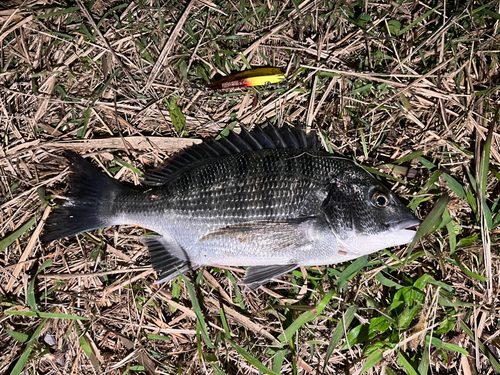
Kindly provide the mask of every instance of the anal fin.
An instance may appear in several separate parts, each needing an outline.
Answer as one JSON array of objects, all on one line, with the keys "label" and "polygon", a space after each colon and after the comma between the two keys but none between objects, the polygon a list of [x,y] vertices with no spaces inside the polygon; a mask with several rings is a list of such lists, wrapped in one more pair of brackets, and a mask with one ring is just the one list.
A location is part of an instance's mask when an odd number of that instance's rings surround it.
[{"label": "anal fin", "polygon": [[260,266],[252,266],[247,269],[244,277],[242,281],[238,285],[243,285],[248,287],[252,290],[255,290],[261,286],[267,283],[272,279],[277,278],[293,270],[298,267],[298,264],[288,264],[284,265]]},{"label": "anal fin", "polygon": [[182,274],[196,269],[200,267],[199,265],[188,260],[183,260],[173,255],[175,247],[179,245],[169,243],[163,236],[157,235],[142,237],[142,242],[147,246],[153,267],[159,273],[159,280],[154,283],[157,284],[169,281]]}]

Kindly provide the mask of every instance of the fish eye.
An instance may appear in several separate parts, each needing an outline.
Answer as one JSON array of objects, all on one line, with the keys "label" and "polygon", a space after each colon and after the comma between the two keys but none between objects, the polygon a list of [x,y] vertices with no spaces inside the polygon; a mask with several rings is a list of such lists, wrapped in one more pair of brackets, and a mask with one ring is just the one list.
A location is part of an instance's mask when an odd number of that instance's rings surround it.
[{"label": "fish eye", "polygon": [[389,202],[389,198],[385,193],[377,192],[372,197],[372,201],[375,206],[380,207],[382,208],[387,206]]}]

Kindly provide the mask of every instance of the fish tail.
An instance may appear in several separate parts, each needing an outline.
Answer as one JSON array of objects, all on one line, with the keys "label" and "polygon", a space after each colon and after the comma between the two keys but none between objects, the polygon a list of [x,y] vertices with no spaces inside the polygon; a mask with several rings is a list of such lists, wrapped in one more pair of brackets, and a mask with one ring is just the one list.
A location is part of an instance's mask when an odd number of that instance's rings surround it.
[{"label": "fish tail", "polygon": [[109,177],[92,164],[76,153],[69,151],[65,151],[65,157],[70,161],[72,172],[70,182],[70,197],[62,206],[55,208],[47,220],[41,240],[46,242],[72,236],[80,233],[113,225],[114,219],[112,212],[112,206],[114,199],[120,191],[129,189],[115,180]]}]

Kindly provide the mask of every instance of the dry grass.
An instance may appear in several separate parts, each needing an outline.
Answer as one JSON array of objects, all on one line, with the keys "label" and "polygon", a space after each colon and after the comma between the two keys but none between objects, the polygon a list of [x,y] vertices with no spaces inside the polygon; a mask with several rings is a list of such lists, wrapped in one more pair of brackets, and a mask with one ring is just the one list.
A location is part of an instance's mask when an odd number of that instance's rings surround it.
[{"label": "dry grass", "polygon": [[[359,374],[364,364],[372,362],[371,373],[498,373],[499,277],[498,241],[499,141],[497,111],[499,79],[499,2],[484,5],[473,2],[428,2],[300,1],[144,1],[138,2],[25,0],[0,3],[0,240],[0,329],[0,373],[67,374],[184,373],[257,374],[261,362],[268,373]],[[44,245],[38,238],[52,204],[66,193],[67,165],[59,150],[75,149],[123,182],[140,183],[138,172],[152,169],[167,156],[201,137],[214,136],[225,128],[265,123],[301,122],[321,133],[325,147],[389,175],[385,178],[423,219],[431,212],[443,192],[451,196],[447,207],[430,215],[435,224],[413,250],[410,262],[403,264],[408,248],[380,253],[360,262],[298,271],[252,294],[242,295],[235,285],[243,270],[208,268],[190,276],[190,283],[180,280],[157,286],[145,249],[137,240],[146,230],[129,226],[113,227]],[[200,91],[192,88],[210,78],[250,66],[281,66],[290,80],[284,89],[249,88],[223,92]],[[174,97],[186,120],[184,129],[172,122],[168,105]],[[425,343],[426,334],[467,350],[467,356],[437,342]],[[348,347],[341,322],[352,338]],[[374,327],[381,317],[387,330]],[[198,297],[188,293],[192,282]],[[367,337],[355,336],[361,327]],[[284,340],[283,331],[294,334]]]}]

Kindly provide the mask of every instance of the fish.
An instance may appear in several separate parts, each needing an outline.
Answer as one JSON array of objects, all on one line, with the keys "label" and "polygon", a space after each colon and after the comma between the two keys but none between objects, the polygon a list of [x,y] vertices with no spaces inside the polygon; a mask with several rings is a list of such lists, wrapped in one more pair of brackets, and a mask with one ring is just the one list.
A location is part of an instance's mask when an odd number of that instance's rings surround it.
[{"label": "fish", "polygon": [[141,238],[149,252],[152,266],[158,273],[158,284],[203,266],[248,266],[240,284],[253,290],[301,266],[321,266],[341,263],[387,248],[406,244],[412,241],[421,221],[392,192],[361,166],[352,160],[340,157],[319,149],[316,134],[307,133],[299,127],[266,125],[249,131],[242,127],[240,134],[230,131],[228,135],[188,147],[170,158],[160,167],[146,174],[139,188],[129,187],[110,177],[77,153],[66,151],[65,156],[71,164],[69,197],[62,205],[53,209],[45,224],[42,241],[47,242],[114,225],[139,225],[157,233]]}]

